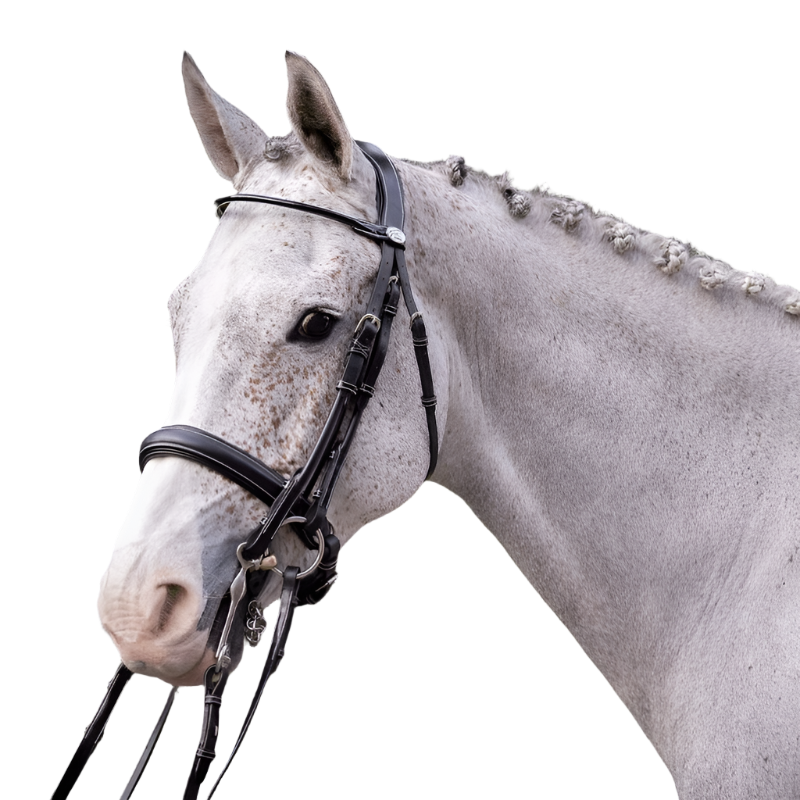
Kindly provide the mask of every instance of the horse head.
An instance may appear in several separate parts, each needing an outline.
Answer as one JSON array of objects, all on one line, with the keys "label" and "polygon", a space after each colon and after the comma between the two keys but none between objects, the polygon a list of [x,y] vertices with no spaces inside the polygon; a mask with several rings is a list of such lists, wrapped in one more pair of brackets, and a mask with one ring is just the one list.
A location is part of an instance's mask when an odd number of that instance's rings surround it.
[{"label": "horse head", "polygon": [[[330,220],[271,205],[233,203],[226,209],[200,266],[173,292],[170,303],[176,362],[176,381],[170,421],[206,430],[247,451],[288,479],[306,462],[335,398],[344,356],[374,285],[379,253],[375,243]],[[181,458],[162,458],[146,464],[138,492],[102,582],[99,603],[101,620],[130,670],[158,677],[175,685],[199,684],[207,667],[214,663],[224,598],[239,567],[235,550],[266,512],[263,504],[236,484],[198,464]],[[327,84],[308,60],[288,53],[288,109],[293,133],[271,139],[248,117],[213,91],[188,54],[182,68],[190,111],[211,162],[238,192],[291,199],[370,221],[376,220],[376,176],[370,163],[352,139]],[[398,325],[372,403],[367,405],[327,515],[342,543],[367,522],[394,509],[411,496],[425,479],[429,456],[425,415],[420,407],[419,376],[408,326]],[[303,563],[311,557],[289,527],[283,527],[272,550],[280,563]],[[277,596],[277,581],[269,580],[261,597],[265,603]],[[243,635],[236,633],[233,642],[234,667],[241,655]]]}]

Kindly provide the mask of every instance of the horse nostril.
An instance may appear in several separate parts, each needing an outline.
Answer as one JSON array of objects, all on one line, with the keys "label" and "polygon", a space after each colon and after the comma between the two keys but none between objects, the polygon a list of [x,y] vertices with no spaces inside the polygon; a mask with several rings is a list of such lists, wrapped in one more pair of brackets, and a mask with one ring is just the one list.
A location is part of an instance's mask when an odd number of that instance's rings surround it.
[{"label": "horse nostril", "polygon": [[167,625],[172,614],[175,608],[186,593],[185,588],[177,584],[167,584],[162,586],[166,591],[166,596],[160,611],[158,625],[158,630],[162,632]]}]

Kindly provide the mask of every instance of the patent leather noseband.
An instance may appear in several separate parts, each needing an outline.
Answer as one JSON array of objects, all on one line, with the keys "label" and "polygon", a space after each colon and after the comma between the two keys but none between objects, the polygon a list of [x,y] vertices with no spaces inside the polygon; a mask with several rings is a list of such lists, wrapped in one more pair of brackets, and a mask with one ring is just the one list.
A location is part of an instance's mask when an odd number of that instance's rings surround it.
[{"label": "patent leather noseband", "polygon": [[[176,457],[192,460],[226,477],[269,506],[269,511],[235,552],[241,568],[231,586],[227,616],[216,653],[216,663],[205,674],[206,698],[202,735],[183,800],[195,800],[214,754],[221,698],[231,661],[229,640],[245,609],[248,640],[255,644],[260,636],[258,600],[270,571],[277,571],[283,578],[280,609],[267,662],[234,750],[212,791],[212,795],[246,733],[264,687],[282,657],[295,606],[319,602],[329,590],[336,577],[339,541],[327,518],[328,509],[359,422],[374,391],[387,351],[401,293],[409,314],[429,437],[429,478],[436,466],[438,451],[435,397],[424,322],[414,300],[405,263],[404,209],[401,182],[393,164],[378,147],[358,141],[359,148],[375,170],[380,223],[371,223],[328,209],[280,198],[246,194],[231,195],[215,201],[219,217],[233,203],[264,203],[315,215],[350,226],[355,233],[377,242],[382,250],[371,297],[349,343],[334,401],[318,439],[305,465],[292,476],[284,476],[242,449],[209,432],[185,425],[168,426],[149,435],[141,445],[139,461],[142,470],[151,458]],[[65,799],[103,733],[109,715],[131,672],[121,664],[99,709],[52,799]],[[279,529],[290,523],[308,549],[317,553],[310,568],[302,571],[293,565],[279,571],[268,551]],[[129,799],[149,759],[172,704],[174,689],[121,800]]]}]

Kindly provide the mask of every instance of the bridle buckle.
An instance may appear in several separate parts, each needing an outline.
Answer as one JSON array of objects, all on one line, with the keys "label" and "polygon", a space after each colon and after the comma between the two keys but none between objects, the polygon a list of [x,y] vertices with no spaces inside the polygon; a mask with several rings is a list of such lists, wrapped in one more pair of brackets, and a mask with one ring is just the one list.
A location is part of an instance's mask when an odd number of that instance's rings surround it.
[{"label": "bridle buckle", "polygon": [[363,328],[364,324],[367,322],[371,322],[376,325],[378,330],[380,330],[381,324],[381,319],[371,313],[367,313],[360,319],[355,329],[354,333],[354,337],[358,336]]}]

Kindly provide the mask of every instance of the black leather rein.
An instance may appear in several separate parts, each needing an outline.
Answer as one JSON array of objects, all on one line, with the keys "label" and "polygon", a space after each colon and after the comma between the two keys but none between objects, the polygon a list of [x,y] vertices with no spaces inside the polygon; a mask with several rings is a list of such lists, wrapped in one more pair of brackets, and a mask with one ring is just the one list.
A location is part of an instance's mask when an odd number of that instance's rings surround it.
[{"label": "black leather rein", "polygon": [[[388,350],[392,325],[401,293],[409,314],[429,437],[429,478],[435,469],[438,451],[435,399],[424,322],[414,300],[405,263],[404,209],[401,184],[393,163],[375,146],[358,141],[358,145],[375,170],[380,224],[371,223],[331,210],[280,198],[245,194],[229,196],[216,201],[218,216],[233,202],[265,203],[321,216],[343,224],[380,245],[381,256],[371,298],[348,347],[336,397],[318,439],[305,465],[288,479],[247,452],[206,431],[184,425],[167,426],[146,437],[140,449],[140,469],[152,458],[175,456],[192,460],[230,479],[270,507],[268,513],[235,552],[241,569],[231,585],[229,605],[214,664],[205,673],[206,700],[202,734],[183,800],[195,800],[214,754],[220,704],[231,661],[228,641],[234,624],[240,624],[242,607],[247,609],[248,640],[255,644],[260,636],[258,599],[271,569],[283,576],[279,615],[267,661],[234,750],[211,792],[211,797],[243,740],[268,677],[275,671],[282,657],[295,606],[319,601],[329,590],[336,577],[339,542],[327,518],[329,504],[363,412],[372,396]],[[102,735],[108,718],[131,672],[121,664],[100,707],[52,799],[65,799]],[[279,529],[290,523],[308,549],[317,551],[312,566],[304,570],[291,566],[279,571],[268,550]],[[121,799],[130,798],[158,739],[174,697],[174,688]]]}]

